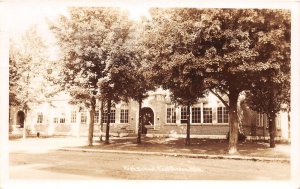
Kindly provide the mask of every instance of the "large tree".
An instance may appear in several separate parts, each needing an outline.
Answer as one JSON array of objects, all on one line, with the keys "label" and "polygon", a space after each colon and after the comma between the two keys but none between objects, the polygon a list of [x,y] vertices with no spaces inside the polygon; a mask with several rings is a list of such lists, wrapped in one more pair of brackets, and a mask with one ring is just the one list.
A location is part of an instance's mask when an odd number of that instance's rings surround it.
[{"label": "large tree", "polygon": [[[290,61],[290,23],[290,16],[288,12],[279,12],[267,11],[266,14],[270,20],[265,23],[265,27],[270,28],[269,31],[260,35],[258,40],[260,41],[258,48],[259,52],[263,52],[259,59],[268,60],[269,65],[272,65],[260,72],[260,77],[253,78],[252,88],[247,93],[247,103],[249,104],[250,108],[258,112],[267,114],[269,122],[270,146],[271,148],[275,147],[276,128],[275,123],[276,115],[280,110],[284,110],[281,106],[285,105],[288,107],[284,109],[289,111],[290,103],[290,70],[291,66]],[[278,20],[271,20],[275,18]]]},{"label": "large tree", "polygon": [[192,16],[193,12],[187,9],[170,9],[168,10],[154,9],[151,11],[152,15],[151,23],[148,24],[145,36],[144,37],[144,43],[150,64],[149,65],[151,72],[151,80],[165,89],[168,89],[171,93],[171,98],[173,102],[187,107],[186,145],[190,145],[190,117],[191,113],[190,110],[191,106],[197,102],[199,98],[203,96],[204,92],[204,77],[205,67],[201,64],[202,60],[194,52],[193,42],[195,39],[195,34],[198,28],[194,24],[194,20],[186,19],[186,17]]},{"label": "large tree", "polygon": [[[275,12],[269,11],[266,13],[270,20],[265,23],[266,27],[270,28],[270,32],[267,32],[259,36],[258,40],[262,42],[258,45],[259,50],[263,52],[261,59],[269,59],[269,61],[273,66],[261,72],[261,79],[255,79],[253,82],[253,88],[248,93],[248,102],[251,108],[261,113],[265,113],[268,115],[269,123],[270,143],[270,147],[275,147],[276,128],[275,123],[276,114],[281,110],[289,111],[290,107],[290,82],[291,66],[290,62],[291,56],[290,48],[291,42],[291,23],[290,12],[286,11]],[[286,105],[286,108],[282,108],[282,105]],[[276,18],[276,20],[271,20]]]},{"label": "large tree", "polygon": [[10,40],[9,59],[9,106],[18,106],[24,111],[25,115],[23,135],[24,139],[26,136],[26,130],[29,126],[28,125],[29,123],[26,117],[31,105],[37,103],[44,101],[49,95],[52,88],[49,84],[47,77],[48,73],[47,70],[51,67],[48,54],[47,53],[47,46],[38,30],[37,26],[32,26],[21,36],[11,36]]},{"label": "large tree", "polygon": [[[270,38],[274,32],[290,30],[289,25],[288,12],[281,10],[236,9],[156,9],[152,11],[153,21],[156,26],[149,29],[149,36],[146,45],[149,46],[149,53],[156,65],[162,64],[167,67],[174,64],[179,59],[172,59],[178,55],[182,55],[177,52],[184,52],[190,48],[188,56],[181,56],[180,61],[184,62],[188,61],[192,57],[198,60],[198,66],[205,69],[205,83],[210,87],[210,91],[216,95],[229,109],[229,153],[237,153],[238,129],[239,125],[237,111],[237,104],[240,93],[245,90],[251,89],[254,78],[261,78],[260,73],[265,70],[272,69],[276,66],[274,59],[277,55],[272,48],[263,48],[266,46],[265,39]],[[278,40],[284,40],[289,44],[289,39],[273,35]],[[223,96],[227,96],[229,102],[225,101]],[[199,73],[198,76],[203,77]]]},{"label": "large tree", "polygon": [[[213,19],[218,21],[216,35],[212,35],[204,42],[212,45],[213,56],[210,60],[210,68],[213,69],[212,76],[217,82],[212,82],[212,87],[216,90],[227,94],[229,101],[230,131],[229,148],[229,153],[234,153],[238,150],[236,149],[238,128],[237,111],[237,100],[239,95],[242,91],[255,89],[254,81],[260,82],[267,77],[262,73],[269,73],[273,70],[279,68],[279,64],[289,64],[289,45],[290,41],[289,36],[290,26],[289,12],[281,10],[264,10],[250,9],[228,10],[224,9],[216,13]],[[214,64],[218,65],[214,68]],[[219,97],[218,93],[214,93]]]},{"label": "large tree", "polygon": [[126,35],[126,30],[121,29],[127,26],[127,14],[115,8],[69,8],[69,16],[61,16],[59,20],[55,23],[50,23],[50,28],[54,33],[60,46],[62,58],[61,61],[62,65],[61,80],[62,89],[66,89],[70,93],[73,98],[73,102],[84,103],[90,111],[90,118],[88,144],[92,146],[96,99],[100,94],[98,88],[98,80],[107,76],[106,68],[109,67],[110,56],[114,48],[122,43],[122,37]]},{"label": "large tree", "polygon": [[127,94],[128,97],[134,100],[139,103],[138,118],[138,127],[137,144],[141,143],[142,125],[142,103],[145,98],[148,97],[148,91],[154,90],[156,86],[154,82],[151,81],[151,77],[152,73],[147,66],[149,62],[147,54],[147,49],[143,43],[143,39],[145,34],[145,29],[151,21],[145,17],[142,17],[142,19],[138,21],[133,21],[132,30],[126,43],[123,47],[126,47],[126,54],[128,62],[127,62],[130,69],[126,70],[127,75],[126,80],[127,78],[128,88],[130,88]]}]

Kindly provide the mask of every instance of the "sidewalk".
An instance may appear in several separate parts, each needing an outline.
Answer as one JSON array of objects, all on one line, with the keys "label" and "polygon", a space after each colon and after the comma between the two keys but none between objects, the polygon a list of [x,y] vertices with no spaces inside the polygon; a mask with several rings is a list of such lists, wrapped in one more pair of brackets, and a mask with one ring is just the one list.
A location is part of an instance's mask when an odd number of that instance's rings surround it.
[{"label": "sidewalk", "polygon": [[290,163],[290,145],[286,144],[277,144],[275,148],[271,149],[268,143],[264,142],[248,141],[238,143],[238,155],[227,155],[228,141],[224,140],[200,139],[191,139],[191,146],[185,146],[185,139],[181,138],[178,139],[174,138],[142,138],[142,144],[136,144],[136,138],[134,137],[114,138],[112,137],[108,145],[101,142],[99,140],[94,142],[94,146],[81,146],[63,147],[59,150],[68,151],[97,152],[98,153],[126,153],[146,155],[153,155],[174,156],[183,157],[200,158],[223,159],[248,160],[259,161],[273,161]]}]

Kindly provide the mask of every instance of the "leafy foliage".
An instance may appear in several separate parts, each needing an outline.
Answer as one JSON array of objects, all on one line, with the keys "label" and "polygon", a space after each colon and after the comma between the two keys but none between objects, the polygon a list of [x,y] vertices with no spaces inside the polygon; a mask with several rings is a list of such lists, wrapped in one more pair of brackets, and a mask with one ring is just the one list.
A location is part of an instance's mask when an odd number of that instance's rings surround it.
[{"label": "leafy foliage", "polygon": [[[188,86],[188,87],[178,91],[179,95],[185,96],[188,91],[196,91],[204,87],[195,87],[191,81],[196,80],[198,85],[204,74],[205,80],[205,87],[209,87],[212,92],[218,96],[223,103],[229,107],[230,121],[230,133],[229,152],[236,152],[237,134],[238,134],[237,105],[239,95],[242,91],[254,89],[255,85],[253,81],[265,79],[261,72],[269,72],[269,70],[289,70],[288,67],[280,66],[280,62],[289,62],[286,61],[290,54],[289,46],[290,42],[289,34],[290,30],[290,12],[282,10],[259,9],[152,9],[153,22],[150,26],[145,39],[146,48],[148,48],[149,58],[153,63],[151,67],[155,76],[155,81],[161,84],[166,88]],[[193,73],[189,79],[185,77],[177,78],[178,72],[185,73]],[[227,95],[229,99],[229,104],[226,104],[220,93]],[[192,62],[194,66],[187,66]],[[195,88],[195,90],[189,90],[189,88]]]},{"label": "leafy foliage", "polygon": [[51,63],[48,58],[49,58],[46,53],[47,51],[47,46],[44,42],[43,38],[38,32],[36,26],[31,26],[26,32],[23,36],[13,36],[10,38],[9,61],[9,91],[10,105],[14,105],[21,106],[25,110],[29,110],[29,104],[44,101],[49,95],[53,89],[47,79],[48,76],[47,69],[51,67]]}]

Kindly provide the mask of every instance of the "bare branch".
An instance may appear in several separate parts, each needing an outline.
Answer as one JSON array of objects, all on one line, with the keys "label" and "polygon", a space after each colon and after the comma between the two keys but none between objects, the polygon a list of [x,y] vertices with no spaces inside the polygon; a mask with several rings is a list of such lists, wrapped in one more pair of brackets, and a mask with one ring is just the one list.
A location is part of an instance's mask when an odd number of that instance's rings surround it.
[{"label": "bare branch", "polygon": [[217,93],[211,89],[208,90],[213,93],[227,108],[229,108],[229,104]]}]

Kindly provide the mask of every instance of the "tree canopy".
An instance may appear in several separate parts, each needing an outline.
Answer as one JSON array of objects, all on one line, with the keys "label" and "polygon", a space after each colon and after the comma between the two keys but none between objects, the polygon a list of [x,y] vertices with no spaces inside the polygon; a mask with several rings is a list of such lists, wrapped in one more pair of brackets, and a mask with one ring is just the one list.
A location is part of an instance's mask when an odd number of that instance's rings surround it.
[{"label": "tree canopy", "polygon": [[[51,62],[49,62],[47,53],[47,45],[44,41],[42,37],[38,32],[36,26],[32,26],[21,36],[13,36],[10,38],[9,61],[9,91],[10,105],[21,106],[24,110],[29,108],[29,103],[37,103],[42,101],[46,99],[49,95],[53,89],[49,84],[47,77],[47,70],[50,66]],[[39,85],[35,84],[38,83]]]},{"label": "tree canopy", "polygon": [[[278,62],[289,57],[289,48],[285,45],[290,43],[289,35],[290,27],[290,12],[285,10],[257,9],[153,9],[151,13],[153,18],[152,22],[153,26],[148,30],[145,44],[148,48],[149,58],[153,63],[151,68],[154,74],[160,76],[156,81],[161,81],[170,74],[167,70],[177,64],[193,60],[198,68],[196,74],[193,78],[198,79],[202,77],[201,68],[204,68],[205,84],[225,105],[229,107],[230,127],[229,152],[233,153],[237,152],[236,146],[237,142],[238,128],[237,104],[239,95],[242,91],[249,90],[254,87],[253,82],[256,78],[263,79],[260,74],[267,70],[278,69]],[[228,95],[229,103],[224,100],[220,94]],[[189,80],[182,78],[178,81],[182,85]],[[166,83],[173,85],[176,83],[175,78],[171,77],[174,81]],[[283,52],[276,51],[277,48],[284,48]],[[180,96],[184,94],[186,90],[180,92]]]}]

